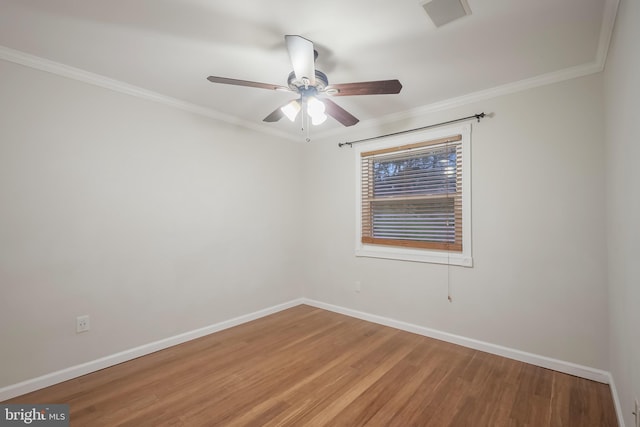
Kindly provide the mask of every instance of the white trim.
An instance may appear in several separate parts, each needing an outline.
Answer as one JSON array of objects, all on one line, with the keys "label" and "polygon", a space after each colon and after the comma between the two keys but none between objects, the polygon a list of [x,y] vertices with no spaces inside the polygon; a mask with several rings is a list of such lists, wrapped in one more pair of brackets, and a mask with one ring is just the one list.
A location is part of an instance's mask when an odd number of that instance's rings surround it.
[{"label": "white trim", "polygon": [[[159,103],[250,129],[295,141],[299,140],[298,136],[237,118],[212,109],[170,97],[117,80],[0,45],[0,59],[118,92]],[[584,76],[602,71],[611,34],[610,30],[605,38],[601,35],[598,50],[598,58],[594,62],[567,68],[511,83],[506,84],[429,104],[412,109],[360,122],[358,129],[379,128],[381,122],[385,124],[414,118],[521,91]],[[343,127],[323,132],[317,132],[313,138],[321,139],[344,134]],[[611,13],[611,6],[604,11],[607,18]],[[613,11],[613,20],[617,6],[617,0],[612,0],[616,7]]]},{"label": "white trim", "polygon": [[609,372],[565,361],[510,348],[425,327],[389,318],[359,311],[310,299],[303,298],[303,303],[308,305],[390,327],[425,336],[512,359],[560,372],[607,384],[613,381]]},{"label": "white trim", "polygon": [[[367,129],[377,133],[382,125],[387,125],[398,122],[410,122],[417,118],[424,117],[434,113],[451,109],[519,92],[538,87],[556,83],[600,72],[602,71],[602,66],[595,62],[564,69],[534,77],[506,84],[429,104],[412,109],[372,119],[362,121],[357,125],[360,131]],[[344,131],[339,128],[315,134],[315,139],[321,139],[344,136]],[[361,138],[367,138],[367,134],[363,134]]]},{"label": "white trim", "polygon": [[[462,125],[456,125],[406,134],[391,136],[376,141],[359,144],[354,148],[354,153],[356,176],[355,184],[356,188],[356,212],[355,255],[359,257],[371,257],[406,261],[445,264],[472,267],[471,226],[471,125],[467,123]],[[462,138],[462,224],[463,252],[461,253],[410,248],[363,244],[361,240],[362,234],[362,210],[361,153],[366,151],[382,149],[404,145],[420,141],[424,141],[447,137],[460,134]]]},{"label": "white trim", "polygon": [[425,250],[425,253],[420,253],[420,249],[393,248],[374,245],[364,245],[358,242],[363,248],[356,248],[355,253],[356,257],[361,257],[387,259],[403,261],[429,263],[451,265],[466,267],[473,267],[473,259],[469,256],[460,255],[456,253],[447,254],[446,252],[440,253],[433,251]]},{"label": "white trim", "polygon": [[[380,125],[422,116],[432,113],[466,105],[504,95],[518,92],[536,87],[572,79],[603,71],[605,65],[618,7],[620,0],[606,0],[603,15],[596,57],[593,62],[563,69],[507,84],[430,104],[413,109],[388,115],[374,119],[364,120],[359,123],[358,129],[379,129]],[[0,58],[12,62],[58,75],[167,105],[257,131],[262,132],[294,141],[299,141],[299,136],[247,121],[207,108],[183,101],[96,74],[12,49],[0,45]],[[335,129],[316,133],[314,139],[321,139],[344,134],[344,128]]]},{"label": "white trim", "polygon": [[610,385],[617,416],[620,426],[625,427],[620,402],[612,375],[608,372],[593,368],[493,344],[413,324],[355,310],[307,298],[299,298],[287,302],[191,331],[153,342],[98,359],[41,376],[15,384],[0,388],[0,402],[75,378],[164,349],[257,319],[303,304],[409,332],[520,361],[545,368],[596,381]]},{"label": "white trim", "polygon": [[29,54],[0,45],[0,59],[57,75],[146,100],[155,102],[231,124],[292,141],[300,140],[289,133],[241,119],[215,110],[174,98],[117,80],[33,55]]},{"label": "white trim", "polygon": [[608,373],[608,377],[609,382],[608,383],[610,387],[618,422],[619,427],[625,427],[625,423],[622,408],[617,390],[613,376],[611,373]]},{"label": "white trim", "polygon": [[595,63],[589,63],[582,65],[571,67],[537,76],[483,90],[433,103],[400,113],[388,115],[384,117],[385,121],[394,122],[427,115],[437,112],[463,106],[481,101],[519,92],[537,87],[548,85],[596,73],[602,71],[602,65]]},{"label": "white trim", "polygon": [[300,298],[260,310],[201,328],[163,339],[84,363],[41,376],[15,384],[0,388],[0,402],[9,399],[93,372],[152,353],[229,328],[299,305],[303,303],[303,299]]},{"label": "white trim", "polygon": [[[593,62],[583,64],[543,74],[537,76],[452,98],[447,99],[397,113],[390,114],[379,118],[360,121],[358,126],[359,130],[369,129],[377,133],[382,125],[397,122],[404,122],[438,112],[464,106],[482,101],[531,89],[593,74],[604,71],[609,47],[615,23],[619,0],[606,0],[604,8],[596,57]],[[315,134],[315,139],[321,139],[345,135],[343,129],[334,129]],[[366,135],[361,137],[366,139]]]},{"label": "white trim", "polygon": [[605,67],[609,47],[615,24],[616,17],[619,4],[619,0],[605,0],[605,2],[601,27],[598,47],[596,61],[601,67],[600,71],[603,71]]}]

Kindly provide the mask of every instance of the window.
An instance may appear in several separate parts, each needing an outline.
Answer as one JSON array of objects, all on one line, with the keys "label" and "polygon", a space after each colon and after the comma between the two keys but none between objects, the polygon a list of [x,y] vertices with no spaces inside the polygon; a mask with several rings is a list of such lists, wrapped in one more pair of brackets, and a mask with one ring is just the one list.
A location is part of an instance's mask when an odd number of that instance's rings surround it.
[{"label": "window", "polygon": [[358,236],[356,255],[430,262],[448,263],[471,266],[469,194],[469,171],[468,162],[470,125],[442,130],[401,135],[373,144],[362,144],[356,147],[358,175]]}]

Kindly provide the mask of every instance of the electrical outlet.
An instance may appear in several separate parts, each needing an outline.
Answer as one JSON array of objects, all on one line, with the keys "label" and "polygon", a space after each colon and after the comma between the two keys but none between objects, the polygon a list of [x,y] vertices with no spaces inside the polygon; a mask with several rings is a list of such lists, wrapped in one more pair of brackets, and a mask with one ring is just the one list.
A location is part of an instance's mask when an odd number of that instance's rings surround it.
[{"label": "electrical outlet", "polygon": [[84,315],[82,316],[78,316],[76,319],[76,331],[77,333],[86,332],[90,330],[90,320],[89,315]]},{"label": "electrical outlet", "polygon": [[360,293],[361,291],[361,282],[359,281],[355,281],[355,291],[356,293]]}]

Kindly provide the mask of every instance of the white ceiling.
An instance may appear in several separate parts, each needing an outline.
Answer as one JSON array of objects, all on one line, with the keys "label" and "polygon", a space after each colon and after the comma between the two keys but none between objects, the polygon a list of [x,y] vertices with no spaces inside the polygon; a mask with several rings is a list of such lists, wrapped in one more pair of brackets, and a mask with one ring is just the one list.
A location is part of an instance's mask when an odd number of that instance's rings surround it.
[{"label": "white ceiling", "polygon": [[[337,97],[333,100],[363,121],[394,116],[457,97],[525,80],[554,75],[570,75],[567,70],[591,69],[604,61],[617,0],[467,0],[473,14],[438,28],[433,25],[418,0],[325,0],[321,2],[304,0],[239,1],[187,0],[0,0],[0,45],[116,80],[211,110],[214,114],[254,126],[300,135],[299,125],[284,119],[277,123],[262,123],[262,118],[294,96],[290,93],[209,83],[205,77],[212,75],[284,85],[291,69],[283,35],[299,34],[313,41],[319,53],[316,67],[328,74],[330,84],[398,78],[404,86],[400,95]],[[316,132],[332,131],[342,126],[330,118]]]}]

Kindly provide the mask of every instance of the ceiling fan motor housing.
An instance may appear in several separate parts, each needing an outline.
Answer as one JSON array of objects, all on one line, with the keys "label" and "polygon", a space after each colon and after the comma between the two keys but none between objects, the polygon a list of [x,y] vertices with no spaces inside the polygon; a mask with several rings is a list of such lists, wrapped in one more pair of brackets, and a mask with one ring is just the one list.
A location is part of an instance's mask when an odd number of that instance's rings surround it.
[{"label": "ceiling fan motor housing", "polygon": [[296,79],[295,72],[291,72],[288,77],[287,81],[289,88],[303,96],[310,96],[314,95],[323,90],[328,86],[328,79],[325,73],[316,69],[315,72],[315,84],[311,85],[308,79],[304,78],[300,79]]}]

